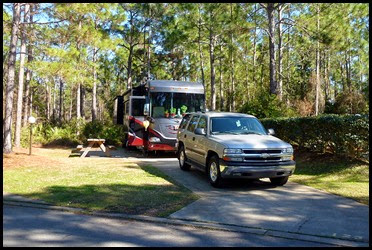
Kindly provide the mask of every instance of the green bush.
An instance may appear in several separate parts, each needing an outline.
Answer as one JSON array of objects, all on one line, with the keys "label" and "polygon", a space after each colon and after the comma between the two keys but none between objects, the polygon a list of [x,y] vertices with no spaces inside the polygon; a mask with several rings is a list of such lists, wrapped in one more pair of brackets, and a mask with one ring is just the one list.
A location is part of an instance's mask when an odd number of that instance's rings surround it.
[{"label": "green bush", "polygon": [[257,118],[276,117],[290,117],[296,115],[296,112],[292,109],[288,107],[282,102],[278,98],[276,95],[267,95],[262,94],[257,97],[257,99],[254,99],[244,104],[239,110],[239,112],[248,114],[256,116]]},{"label": "green bush", "polygon": [[[45,145],[54,145],[74,147],[85,142],[90,138],[96,138],[105,139],[107,144],[121,146],[124,139],[124,133],[123,126],[110,123],[97,121],[91,122],[86,122],[82,120],[72,119],[71,121],[58,125],[47,122],[35,124],[33,127],[33,143],[39,143]],[[21,129],[21,143],[22,147],[28,147],[29,145],[30,128],[28,126]]]},{"label": "green bush", "polygon": [[276,136],[296,146],[300,149],[306,149],[315,152],[328,152],[339,155],[344,155],[355,158],[369,157],[369,115],[323,115],[315,117],[279,118],[262,119],[261,122],[267,128],[272,128],[276,131]]},{"label": "green bush", "polygon": [[120,146],[124,140],[124,135],[123,126],[110,123],[106,123],[98,121],[96,121],[92,122],[86,123],[84,129],[83,127],[83,132],[84,140],[91,138],[94,138],[105,139],[107,144],[112,144],[118,146]]}]

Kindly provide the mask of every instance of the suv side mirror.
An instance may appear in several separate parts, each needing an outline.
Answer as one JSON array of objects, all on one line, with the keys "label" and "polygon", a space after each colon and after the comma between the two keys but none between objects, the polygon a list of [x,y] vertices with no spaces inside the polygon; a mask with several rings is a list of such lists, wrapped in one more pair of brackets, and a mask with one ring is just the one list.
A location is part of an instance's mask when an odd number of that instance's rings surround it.
[{"label": "suv side mirror", "polygon": [[205,128],[196,128],[194,132],[195,134],[200,135],[206,135],[206,133],[204,129]]},{"label": "suv side mirror", "polygon": [[275,135],[275,133],[274,129],[270,128],[269,130],[268,128],[268,134],[271,135]]}]

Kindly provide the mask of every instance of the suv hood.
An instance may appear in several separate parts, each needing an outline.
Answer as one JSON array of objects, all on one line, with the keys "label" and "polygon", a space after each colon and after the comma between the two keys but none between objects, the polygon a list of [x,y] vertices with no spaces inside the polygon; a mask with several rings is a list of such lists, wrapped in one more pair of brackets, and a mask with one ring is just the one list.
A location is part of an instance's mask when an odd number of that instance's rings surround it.
[{"label": "suv hood", "polygon": [[286,148],[291,146],[290,144],[283,141],[276,137],[269,135],[260,135],[252,134],[244,135],[223,134],[219,135],[211,135],[209,138],[217,142],[222,144],[228,148],[235,148],[250,149],[255,148],[259,149],[274,148]]}]

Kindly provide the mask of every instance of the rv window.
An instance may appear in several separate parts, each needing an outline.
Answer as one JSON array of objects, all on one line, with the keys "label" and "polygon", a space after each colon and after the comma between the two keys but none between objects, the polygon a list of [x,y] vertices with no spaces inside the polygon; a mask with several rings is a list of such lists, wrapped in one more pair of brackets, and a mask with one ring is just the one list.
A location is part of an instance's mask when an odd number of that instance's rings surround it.
[{"label": "rv window", "polygon": [[157,118],[165,117],[165,111],[166,111],[170,112],[171,106],[171,93],[155,92],[156,93],[151,93],[152,105],[152,117]]},{"label": "rv window", "polygon": [[132,104],[131,106],[132,110],[131,115],[134,116],[144,116],[144,105],[146,101],[145,99],[132,99]]},{"label": "rv window", "polygon": [[124,110],[125,114],[129,114],[129,103],[127,100],[124,104],[125,108],[124,106]]},{"label": "rv window", "polygon": [[204,109],[204,96],[203,94],[185,93],[173,93],[173,107],[177,109],[181,109],[182,105],[187,107],[186,112],[195,112],[200,111]]}]

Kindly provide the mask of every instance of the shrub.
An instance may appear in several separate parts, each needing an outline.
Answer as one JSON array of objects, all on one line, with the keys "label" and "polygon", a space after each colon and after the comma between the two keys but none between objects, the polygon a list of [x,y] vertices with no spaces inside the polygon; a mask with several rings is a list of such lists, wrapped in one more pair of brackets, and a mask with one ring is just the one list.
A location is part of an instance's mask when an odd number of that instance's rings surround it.
[{"label": "shrub", "polygon": [[[71,146],[75,146],[81,142],[79,137],[76,131],[70,126],[63,126],[59,127],[50,123],[44,122],[46,123],[39,123],[33,126],[32,130],[33,136],[33,143],[39,143],[45,145],[50,145]],[[28,126],[21,129],[21,143],[22,147],[28,147],[29,145],[30,128]]]},{"label": "shrub", "polygon": [[328,152],[339,155],[344,155],[355,158],[361,158],[365,156],[369,157],[369,115],[322,115],[315,117],[279,118],[261,119],[261,121],[266,128],[272,128],[276,131],[276,136],[294,145],[298,146],[299,149],[306,149],[315,152],[319,152],[321,153]]},{"label": "shrub", "polygon": [[334,113],[341,114],[359,114],[368,112],[368,108],[367,103],[363,95],[359,93],[356,91],[344,91],[337,96],[334,105]]},{"label": "shrub", "polygon": [[92,122],[86,123],[84,129],[83,127],[83,132],[84,140],[91,138],[94,138],[105,139],[107,144],[112,144],[118,146],[120,146],[124,140],[124,135],[123,126],[110,123],[111,122],[106,122],[106,123],[98,121],[96,121]]},{"label": "shrub", "polygon": [[294,110],[288,107],[282,102],[278,98],[276,95],[271,95],[261,94],[258,98],[246,103],[240,108],[239,112],[253,115],[259,118],[273,117],[292,116],[296,114]]},{"label": "shrub", "polygon": [[[55,124],[47,122],[37,124],[33,126],[33,143],[39,143],[45,145],[54,145],[75,147],[75,146],[84,142],[89,138],[96,138],[105,139],[107,144],[113,144],[111,145],[121,146],[124,139],[124,133],[123,126],[114,124],[107,122],[93,121],[95,122],[86,122],[82,120],[73,119],[70,121],[62,124],[58,126]],[[21,129],[21,143],[22,147],[28,147],[29,145],[30,128],[28,126]]]}]

